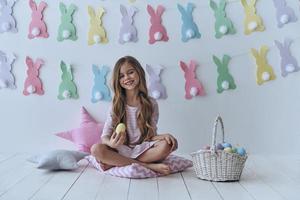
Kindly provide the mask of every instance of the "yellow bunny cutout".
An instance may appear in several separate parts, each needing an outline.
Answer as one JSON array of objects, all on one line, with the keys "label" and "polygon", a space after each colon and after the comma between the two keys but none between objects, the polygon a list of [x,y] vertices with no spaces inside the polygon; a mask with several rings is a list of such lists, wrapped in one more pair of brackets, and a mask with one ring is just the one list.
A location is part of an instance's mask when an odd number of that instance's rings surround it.
[{"label": "yellow bunny cutout", "polygon": [[255,31],[259,31],[261,32],[265,30],[261,17],[256,14],[256,10],[255,3],[256,5],[256,0],[250,0],[250,2],[248,5],[247,1],[249,0],[241,0],[242,6],[243,4],[245,14],[244,25],[244,32],[247,36],[248,35]]},{"label": "yellow bunny cutout", "polygon": [[260,85],[268,81],[277,79],[276,78],[276,76],[273,70],[272,66],[269,65],[267,61],[266,55],[268,51],[268,47],[266,46],[262,46],[260,50],[260,54],[256,49],[251,49],[252,54],[256,60],[257,69],[256,74],[256,81],[258,85]]},{"label": "yellow bunny cutout", "polygon": [[105,12],[104,8],[103,7],[99,7],[99,9],[97,10],[97,14],[91,6],[88,6],[88,11],[90,18],[90,27],[88,35],[88,45],[93,45],[99,43],[108,43],[108,38],[107,40],[106,32],[103,26],[102,25],[102,17]]}]

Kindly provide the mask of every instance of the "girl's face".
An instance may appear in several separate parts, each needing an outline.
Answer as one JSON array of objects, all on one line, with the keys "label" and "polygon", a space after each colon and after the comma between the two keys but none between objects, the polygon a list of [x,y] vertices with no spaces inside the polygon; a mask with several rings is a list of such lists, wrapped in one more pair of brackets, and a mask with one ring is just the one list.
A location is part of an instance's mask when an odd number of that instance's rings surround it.
[{"label": "girl's face", "polygon": [[126,90],[132,90],[136,89],[139,83],[139,77],[137,72],[135,68],[130,65],[130,64],[126,62],[126,63],[123,64],[120,69],[120,76],[119,82],[122,88],[123,88]]}]

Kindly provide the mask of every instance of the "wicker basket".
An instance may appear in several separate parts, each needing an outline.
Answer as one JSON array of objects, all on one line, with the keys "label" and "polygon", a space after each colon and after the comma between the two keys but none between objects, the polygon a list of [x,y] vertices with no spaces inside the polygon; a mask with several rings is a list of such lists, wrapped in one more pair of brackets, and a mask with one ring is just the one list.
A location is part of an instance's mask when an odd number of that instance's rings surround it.
[{"label": "wicker basket", "polygon": [[191,153],[194,169],[196,174],[198,178],[213,181],[237,181],[240,179],[245,163],[247,159],[247,155],[242,156],[236,153],[228,153],[222,150],[217,150],[216,145],[216,140],[217,128],[218,122],[220,122],[222,131],[222,141],[224,144],[224,127],[221,116],[218,116],[215,121],[213,131],[213,135],[211,147],[209,150],[200,150],[196,152]]}]

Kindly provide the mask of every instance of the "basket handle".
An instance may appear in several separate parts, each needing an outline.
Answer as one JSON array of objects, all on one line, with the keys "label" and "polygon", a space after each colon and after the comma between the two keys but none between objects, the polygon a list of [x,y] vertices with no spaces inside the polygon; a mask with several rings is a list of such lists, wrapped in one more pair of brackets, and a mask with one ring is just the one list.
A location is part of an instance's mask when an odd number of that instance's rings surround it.
[{"label": "basket handle", "polygon": [[212,151],[215,153],[216,153],[216,139],[217,129],[218,121],[221,125],[222,135],[222,143],[224,143],[224,125],[222,119],[220,115],[218,115],[215,120],[213,131],[213,135],[212,139],[211,150]]}]

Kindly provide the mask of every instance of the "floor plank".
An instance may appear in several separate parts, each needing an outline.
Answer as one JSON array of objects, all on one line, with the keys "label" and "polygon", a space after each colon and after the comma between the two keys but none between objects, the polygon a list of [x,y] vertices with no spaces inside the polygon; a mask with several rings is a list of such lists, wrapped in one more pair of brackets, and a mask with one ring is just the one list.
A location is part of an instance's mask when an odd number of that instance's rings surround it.
[{"label": "floor plank", "polygon": [[103,182],[105,175],[101,173],[94,168],[89,165],[85,170],[80,177],[66,195],[63,199],[66,200],[82,199],[87,200],[94,200],[97,196],[99,189],[100,188],[101,188],[104,183]]},{"label": "floor plank", "polygon": [[262,159],[258,157],[253,157],[253,158],[249,160],[248,165],[250,167],[262,178],[262,180],[272,187],[273,189],[279,193],[284,197],[287,199],[292,200],[297,199],[299,198],[299,194],[300,186],[296,184],[296,182],[291,179],[283,174],[282,173],[280,167],[275,165],[270,165],[270,163],[266,160],[267,158]]},{"label": "floor plank", "polygon": [[105,184],[100,187],[98,192],[96,200],[108,200],[112,199],[123,200],[127,200],[130,183],[130,179],[124,178],[114,177],[110,175],[105,175],[104,180],[103,180]]},{"label": "floor plank", "polygon": [[218,200],[222,199],[220,195],[211,182],[209,181],[202,180],[196,177],[196,175],[193,169],[194,168],[190,168],[183,172],[182,173],[182,174],[184,181],[192,199],[195,200],[203,199],[208,200]]},{"label": "floor plank", "polygon": [[36,193],[34,195],[31,199],[34,200],[59,200],[63,198],[68,191],[80,176],[85,169],[89,163],[85,160],[83,160],[79,162],[80,166],[80,168],[76,170],[72,171],[56,171],[54,177],[46,184]]},{"label": "floor plank", "polygon": [[182,178],[181,173],[175,173],[177,174],[172,174],[167,176],[159,177],[157,178],[158,182],[158,187],[159,199],[165,200],[170,199],[171,196],[172,198],[172,200],[190,200],[191,198],[189,192],[186,187],[183,179]]},{"label": "floor plank", "polygon": [[158,187],[157,178],[149,178],[147,179],[131,179],[131,181],[128,196],[128,200],[142,200],[140,199],[147,200],[158,200]]}]

